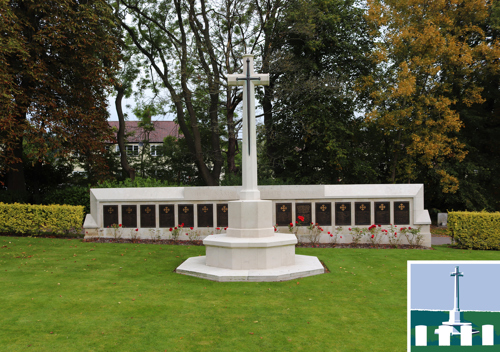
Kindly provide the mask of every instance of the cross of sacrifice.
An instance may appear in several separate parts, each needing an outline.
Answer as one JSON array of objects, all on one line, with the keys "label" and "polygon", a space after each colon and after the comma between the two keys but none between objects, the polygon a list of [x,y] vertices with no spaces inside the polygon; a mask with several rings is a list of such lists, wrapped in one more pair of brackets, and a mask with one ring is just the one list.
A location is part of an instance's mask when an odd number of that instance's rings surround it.
[{"label": "cross of sacrifice", "polygon": [[454,289],[455,293],[454,300],[454,311],[460,311],[459,306],[459,277],[464,277],[463,272],[459,272],[459,268],[457,265],[455,268],[455,271],[450,274],[450,276],[455,276],[455,282]]},{"label": "cross of sacrifice", "polygon": [[269,74],[256,74],[254,71],[253,54],[245,54],[242,59],[244,74],[227,74],[228,86],[243,86],[243,150],[248,151],[242,154],[242,167],[243,189],[240,195],[240,199],[260,199],[260,194],[257,188],[257,160],[256,137],[255,110],[255,85],[269,85]]}]

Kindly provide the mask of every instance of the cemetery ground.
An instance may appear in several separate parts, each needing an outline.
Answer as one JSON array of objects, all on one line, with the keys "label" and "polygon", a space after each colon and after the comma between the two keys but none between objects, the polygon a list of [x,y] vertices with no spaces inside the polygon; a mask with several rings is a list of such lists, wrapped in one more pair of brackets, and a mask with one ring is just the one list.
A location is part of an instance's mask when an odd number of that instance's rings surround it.
[{"label": "cemetery ground", "polygon": [[407,260],[490,260],[499,258],[498,252],[458,250],[447,246],[435,246],[434,250],[394,249],[296,248],[296,254],[317,256],[331,272],[291,281],[266,283],[219,283],[174,273],[175,268],[187,258],[204,254],[204,247],[147,244],[83,242],[79,239],[67,239],[20,237],[0,237],[0,281],[1,293],[0,346],[7,351],[31,350],[36,351],[276,351],[400,351],[406,348]]}]

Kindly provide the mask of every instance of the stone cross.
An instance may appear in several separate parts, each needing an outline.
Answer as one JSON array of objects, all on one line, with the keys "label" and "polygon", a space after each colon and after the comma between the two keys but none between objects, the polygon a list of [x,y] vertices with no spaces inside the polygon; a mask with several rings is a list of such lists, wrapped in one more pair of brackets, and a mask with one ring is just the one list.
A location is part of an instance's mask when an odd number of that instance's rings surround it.
[{"label": "stone cross", "polygon": [[457,265],[455,268],[455,271],[450,274],[450,276],[455,276],[455,282],[454,289],[455,293],[454,300],[454,306],[453,310],[458,312],[459,310],[460,312],[459,305],[459,277],[463,277],[463,273],[461,272],[459,272],[459,268]]},{"label": "stone cross", "polygon": [[269,85],[269,74],[256,74],[254,71],[253,58],[253,54],[244,54],[242,61],[244,74],[227,74],[228,86],[243,86],[243,140],[242,169],[243,187],[240,196],[240,200],[256,200],[260,199],[260,193],[257,187],[257,160],[256,137],[255,110],[255,85]]}]

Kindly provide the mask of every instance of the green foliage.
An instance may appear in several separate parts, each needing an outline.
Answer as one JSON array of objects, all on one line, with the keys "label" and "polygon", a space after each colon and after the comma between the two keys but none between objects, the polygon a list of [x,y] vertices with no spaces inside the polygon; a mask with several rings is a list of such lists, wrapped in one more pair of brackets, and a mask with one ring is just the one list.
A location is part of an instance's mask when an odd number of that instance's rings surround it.
[{"label": "green foliage", "polygon": [[0,203],[0,232],[38,235],[44,232],[63,234],[80,230],[83,223],[84,211],[84,206],[56,205],[40,205],[20,204],[16,203],[12,204],[8,204]]},{"label": "green foliage", "polygon": [[[355,143],[362,128],[361,122],[355,116],[357,104],[362,98],[362,94],[356,94],[353,84],[356,78],[369,72],[370,64],[365,55],[370,49],[370,41],[367,34],[367,28],[363,16],[363,10],[348,2],[333,0],[288,1],[279,31],[283,46],[276,52],[271,73],[275,87],[272,124],[265,127],[272,129],[266,132],[267,154],[266,166],[275,172],[271,177],[292,179],[297,183],[309,184],[351,182],[358,175],[351,165],[353,155],[363,155],[363,144]],[[366,163],[364,171],[370,172],[370,167]],[[369,181],[365,173],[360,179]],[[358,158],[355,163],[361,163]]]},{"label": "green foliage", "polygon": [[448,212],[448,228],[451,235],[459,247],[471,249],[489,249],[500,250],[500,213],[476,212]]},{"label": "green foliage", "polygon": [[84,186],[72,186],[59,189],[55,189],[50,191],[45,194],[42,200],[42,204],[60,204],[78,206],[84,206],[84,214],[90,213],[90,192],[88,187]]},{"label": "green foliage", "polygon": [[172,185],[165,181],[149,178],[136,177],[134,181],[127,179],[120,181],[115,180],[111,181],[108,180],[103,182],[98,183],[94,188],[128,188],[151,187],[174,187],[177,185]]}]

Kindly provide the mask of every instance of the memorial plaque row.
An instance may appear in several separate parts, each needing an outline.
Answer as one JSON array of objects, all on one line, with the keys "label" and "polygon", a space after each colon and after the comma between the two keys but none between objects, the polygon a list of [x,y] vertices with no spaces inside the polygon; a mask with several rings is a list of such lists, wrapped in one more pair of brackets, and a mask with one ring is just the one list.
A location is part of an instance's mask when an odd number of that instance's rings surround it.
[{"label": "memorial plaque row", "polygon": [[[296,220],[292,219],[292,203],[276,203],[276,222],[278,226],[287,226],[292,223],[296,226],[308,226],[312,221],[312,203],[295,203],[295,208]],[[335,226],[352,226],[352,202],[335,202],[334,206]],[[354,221],[355,225],[371,225],[372,206],[372,202],[354,202]],[[316,202],[315,206],[316,222],[321,226],[332,226],[332,202]],[[391,202],[385,201],[383,202],[374,202],[374,223],[382,225],[390,225]],[[410,211],[409,202],[394,202],[394,224],[399,225],[405,225],[410,224]]]},{"label": "memorial plaque row", "polygon": [[[158,206],[159,212],[156,211],[156,205],[153,204],[149,205],[139,205],[139,219],[141,228],[156,228],[156,217],[159,216],[159,228],[165,228],[174,227],[183,223],[185,227],[194,227],[194,204],[161,204]],[[206,227],[214,227],[213,210],[214,212],[213,204],[197,204],[197,227],[201,228]],[[137,217],[137,205],[121,205],[122,228],[138,228]],[[105,228],[119,225],[119,209],[118,205],[105,205],[103,208],[103,225]],[[222,228],[228,226],[228,204],[216,204],[217,226]],[[175,214],[177,208],[178,224],[175,223]]]}]

